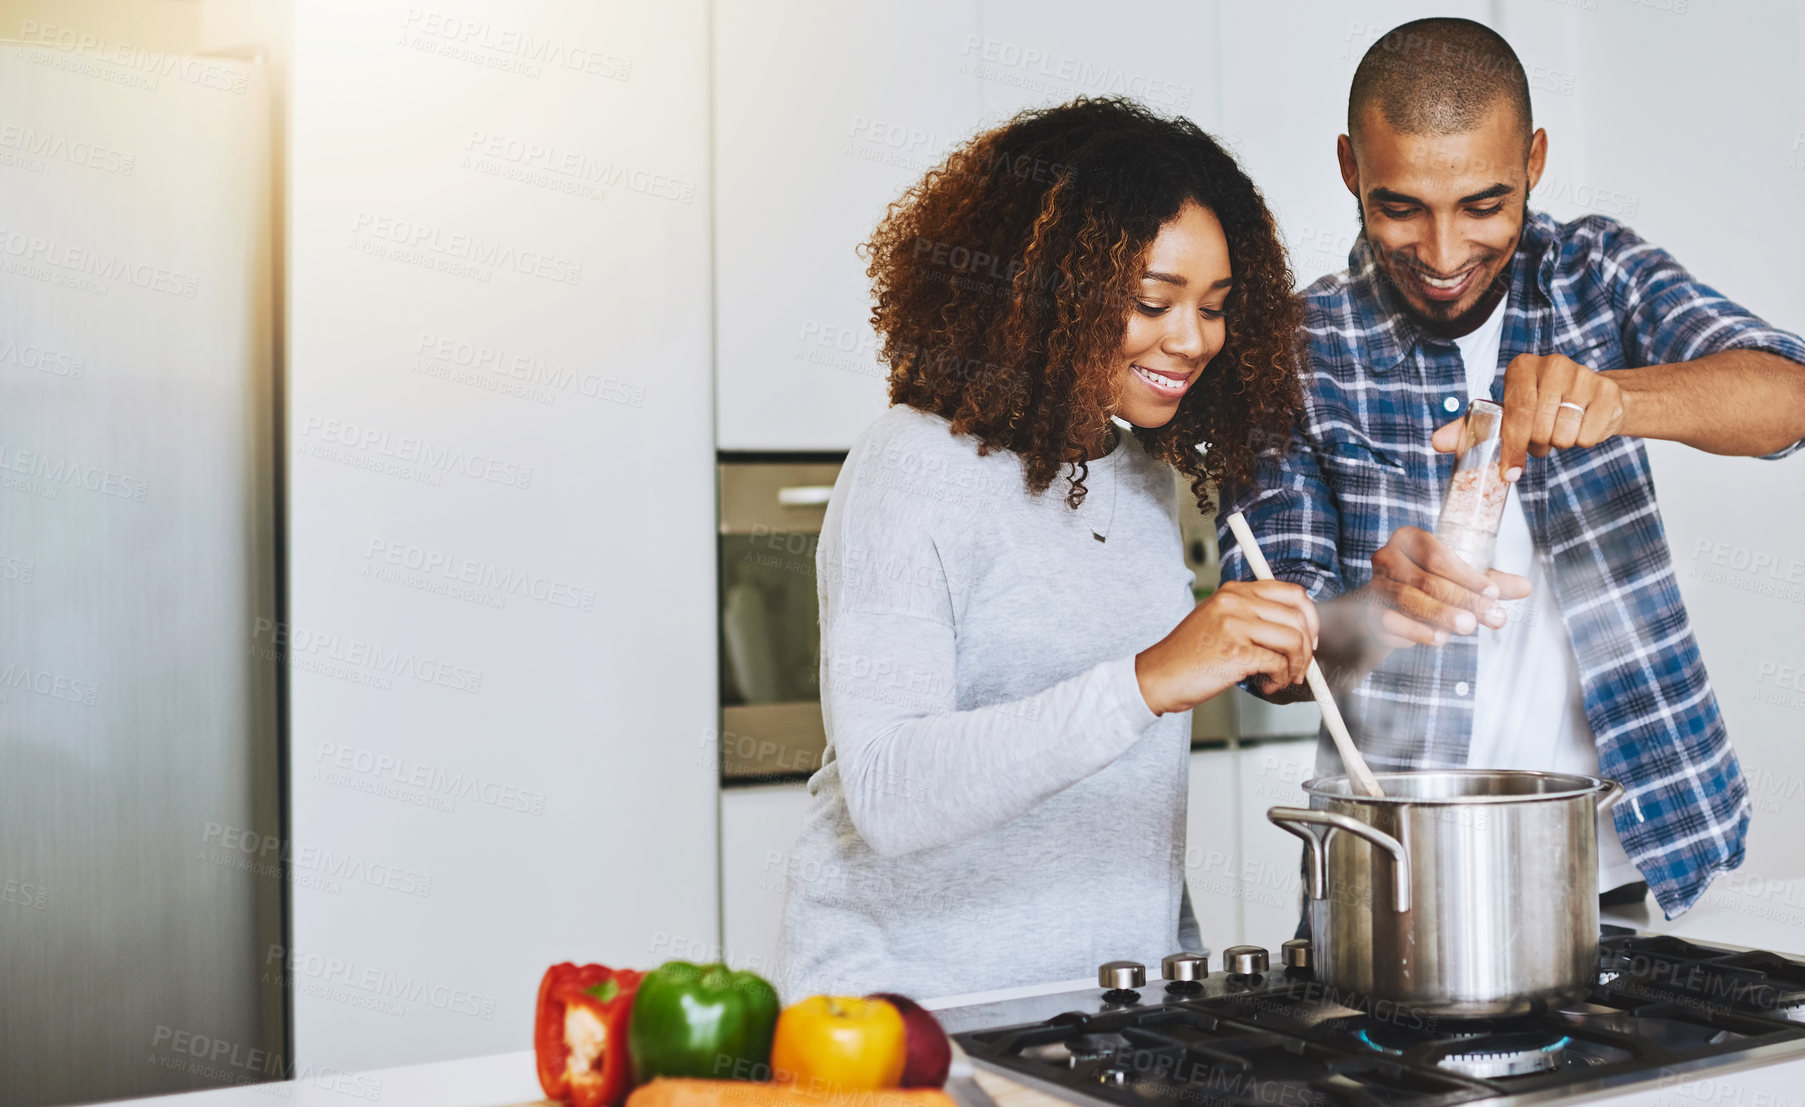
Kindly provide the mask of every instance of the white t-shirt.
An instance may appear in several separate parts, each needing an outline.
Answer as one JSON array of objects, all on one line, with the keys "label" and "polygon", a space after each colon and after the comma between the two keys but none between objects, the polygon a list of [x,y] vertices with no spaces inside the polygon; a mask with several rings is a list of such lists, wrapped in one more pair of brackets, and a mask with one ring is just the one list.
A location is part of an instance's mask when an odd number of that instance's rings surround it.
[{"label": "white t-shirt", "polygon": [[[1506,500],[1492,568],[1526,577],[1532,586],[1528,598],[1506,603],[1507,623],[1501,630],[1479,625],[1477,675],[1474,689],[1474,724],[1468,762],[1470,768],[1523,769],[1594,775],[1598,773],[1597,745],[1587,720],[1575,657],[1552,585],[1552,564],[1547,551],[1536,546],[1519,495]],[[1498,366],[1505,303],[1503,299],[1482,326],[1455,341],[1464,362],[1468,397],[1489,397]],[[1598,818],[1599,890],[1605,891],[1643,878],[1621,846],[1608,813]]]}]

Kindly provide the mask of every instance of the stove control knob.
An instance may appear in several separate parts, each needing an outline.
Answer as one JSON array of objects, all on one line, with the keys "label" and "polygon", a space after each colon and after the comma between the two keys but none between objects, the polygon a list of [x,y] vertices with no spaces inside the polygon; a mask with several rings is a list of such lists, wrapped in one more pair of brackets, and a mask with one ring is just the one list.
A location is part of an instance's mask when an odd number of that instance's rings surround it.
[{"label": "stove control knob", "polygon": [[1267,950],[1259,946],[1245,945],[1237,945],[1226,948],[1223,952],[1224,970],[1231,974],[1242,975],[1256,975],[1266,972],[1269,967],[1269,955]]},{"label": "stove control knob", "polygon": [[1112,961],[1100,965],[1098,972],[1099,987],[1111,990],[1130,990],[1143,987],[1146,981],[1145,966],[1138,962],[1128,961]]},{"label": "stove control knob", "polygon": [[1173,953],[1162,958],[1161,966],[1163,979],[1174,982],[1191,982],[1203,980],[1208,976],[1207,958],[1202,955],[1190,953]]},{"label": "stove control knob", "polygon": [[1313,964],[1313,948],[1310,940],[1294,938],[1283,943],[1281,947],[1281,957],[1284,967],[1288,970],[1309,970]]}]

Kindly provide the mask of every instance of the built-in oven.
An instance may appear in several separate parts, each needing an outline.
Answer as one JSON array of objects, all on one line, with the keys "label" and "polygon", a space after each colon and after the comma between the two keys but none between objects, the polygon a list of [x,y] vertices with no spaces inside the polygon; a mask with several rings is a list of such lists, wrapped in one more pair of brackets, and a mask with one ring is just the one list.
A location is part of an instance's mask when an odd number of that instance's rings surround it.
[{"label": "built-in oven", "polygon": [[806,777],[820,766],[826,740],[819,699],[819,629],[815,556],[826,508],[842,460],[838,454],[804,458],[723,458],[718,466],[720,762],[723,783]]}]

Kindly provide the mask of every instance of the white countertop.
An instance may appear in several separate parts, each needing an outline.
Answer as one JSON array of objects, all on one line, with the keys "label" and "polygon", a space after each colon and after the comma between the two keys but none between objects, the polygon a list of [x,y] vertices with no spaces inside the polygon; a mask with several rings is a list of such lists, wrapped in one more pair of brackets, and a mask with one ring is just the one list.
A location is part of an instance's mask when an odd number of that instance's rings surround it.
[{"label": "white countertop", "polygon": [[115,1102],[162,1107],[275,1107],[284,1103],[302,1107],[357,1107],[360,1103],[388,1107],[509,1107],[546,1102],[538,1083],[532,1050],[356,1073],[328,1070],[302,1073],[301,1080],[244,1085]]},{"label": "white countertop", "polygon": [[[285,1102],[302,1107],[356,1107],[360,1102],[392,1107],[513,1107],[544,1102],[537,1080],[531,1050],[358,1073],[304,1071],[300,1080],[233,1087],[127,1101],[157,1107],[266,1107]],[[1602,921],[1645,931],[1784,953],[1805,953],[1805,879],[1735,883],[1722,883],[1699,906],[1678,920],[1668,921],[1652,905],[1607,911]],[[1602,1107],[1805,1107],[1805,1060],[1733,1071],[1717,1070],[1696,1079],[1677,1073],[1661,1086],[1589,1101]],[[923,1002],[930,1009],[961,1007],[1039,994],[1081,990],[1094,985],[1090,979],[940,998]]]},{"label": "white countertop", "polygon": [[[302,1107],[354,1107],[361,1102],[387,1107],[497,1107],[546,1103],[537,1080],[533,1051],[526,1051],[355,1073],[334,1070],[304,1073],[295,1081],[252,1084],[115,1102],[165,1107],[269,1107],[285,1102]],[[965,1006],[1038,994],[1080,990],[1094,985],[1094,980],[1079,980],[941,998],[923,1002],[930,1009]]]},{"label": "white countertop", "polygon": [[[316,1079],[254,1085],[126,1101],[151,1107],[267,1107],[290,1102],[298,1107],[352,1107],[363,1102],[388,1107],[515,1107],[545,1103],[536,1080],[532,1051],[511,1053],[353,1074],[326,1074]],[[1661,1086],[1590,1101],[1591,1107],[1800,1107],[1805,1104],[1805,1060],[1728,1072],[1721,1069],[1697,1077],[1674,1075]]]},{"label": "white countertop", "polygon": [[1601,921],[1653,933],[1671,934],[1703,943],[1718,943],[1805,957],[1805,876],[1776,879],[1740,872],[1722,875],[1694,908],[1676,920],[1667,920],[1650,897],[1639,907],[1609,909],[1601,915]]}]

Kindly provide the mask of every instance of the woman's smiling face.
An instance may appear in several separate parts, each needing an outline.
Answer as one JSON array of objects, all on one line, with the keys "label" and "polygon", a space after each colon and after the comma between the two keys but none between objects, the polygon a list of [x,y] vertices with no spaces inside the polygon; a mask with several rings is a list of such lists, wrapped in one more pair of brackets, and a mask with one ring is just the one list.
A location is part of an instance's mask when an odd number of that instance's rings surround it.
[{"label": "woman's smiling face", "polygon": [[1138,427],[1157,428],[1173,420],[1182,398],[1226,341],[1224,307],[1233,279],[1227,240],[1215,214],[1193,201],[1186,201],[1178,215],[1162,226],[1149,248],[1124,331],[1116,399],[1112,414]]}]

